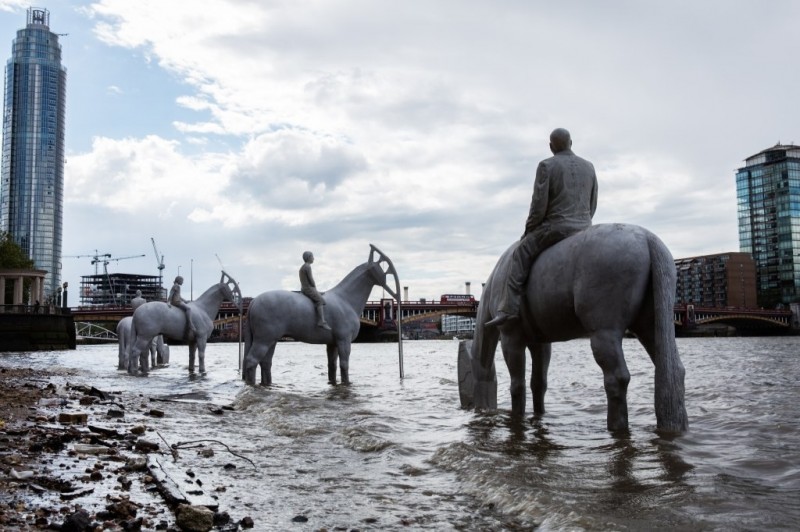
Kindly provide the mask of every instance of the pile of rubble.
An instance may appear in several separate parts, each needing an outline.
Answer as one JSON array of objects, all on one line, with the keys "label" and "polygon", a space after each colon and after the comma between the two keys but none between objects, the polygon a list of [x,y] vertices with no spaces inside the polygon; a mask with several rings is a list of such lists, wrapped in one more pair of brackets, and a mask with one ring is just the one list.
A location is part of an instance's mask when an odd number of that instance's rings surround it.
[{"label": "pile of rubble", "polygon": [[148,419],[165,415],[160,409],[126,407],[123,397],[88,386],[68,384],[58,388],[49,382],[48,375],[24,369],[0,367],[0,529],[52,529],[65,531],[124,530],[182,530],[186,531],[235,530],[254,527],[250,516],[234,522],[226,512],[220,512],[214,495],[206,492],[204,485],[191,470],[181,470],[172,459],[178,451],[160,438],[157,432],[148,426]]}]

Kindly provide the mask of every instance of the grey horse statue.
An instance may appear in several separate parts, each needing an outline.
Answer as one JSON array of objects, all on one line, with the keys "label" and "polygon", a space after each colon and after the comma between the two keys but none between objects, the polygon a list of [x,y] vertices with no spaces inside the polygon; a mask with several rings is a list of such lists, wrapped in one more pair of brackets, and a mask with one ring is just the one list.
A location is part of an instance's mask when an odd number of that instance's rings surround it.
[{"label": "grey horse statue", "polygon": [[[327,344],[328,379],[331,384],[336,384],[338,358],[342,383],[349,383],[349,359],[352,341],[356,338],[360,328],[360,316],[374,286],[381,286],[398,301],[399,281],[396,270],[390,259],[371,243],[370,255],[367,262],[358,266],[333,288],[322,295],[326,304],[325,315],[331,330],[318,327],[314,304],[311,299],[298,292],[279,290],[264,292],[251,301],[244,330],[245,351],[241,376],[248,384],[255,385],[257,365],[261,367],[261,385],[270,385],[272,360],[277,342],[284,336],[310,344]],[[396,291],[388,287],[386,279],[389,274],[395,275]]]},{"label": "grey horse statue", "polygon": [[[122,370],[126,370],[130,369],[134,371],[138,370],[139,362],[137,357],[130,357],[130,352],[133,342],[132,328],[133,316],[128,316],[118,322],[116,329],[118,340],[118,369]],[[169,361],[169,347],[164,343],[162,335],[157,335],[151,342],[149,346],[151,366],[167,364]],[[130,362],[133,362],[133,367],[129,368]]]},{"label": "grey horse statue", "polygon": [[676,280],[674,261],[668,249],[656,235],[639,226],[622,224],[599,224],[575,234],[544,251],[532,266],[519,319],[496,328],[483,326],[493,317],[507,277],[514,244],[501,256],[486,283],[477,313],[477,325],[472,343],[462,343],[459,349],[459,379],[462,406],[483,409],[497,407],[494,356],[499,339],[510,377],[512,415],[524,416],[526,401],[525,374],[525,348],[531,353],[532,367],[530,382],[535,416],[545,414],[544,400],[552,343],[588,336],[595,361],[602,369],[607,400],[607,428],[611,431],[626,430],[628,426],[627,389],[630,377],[621,346],[626,331],[634,332],[655,366],[655,409],[658,430],[681,433],[689,428],[684,401],[684,368],[680,360],[675,340],[673,310]]},{"label": "grey horse statue", "polygon": [[139,365],[138,370],[144,375],[148,375],[148,352],[151,341],[159,334],[177,340],[186,340],[189,346],[189,373],[195,372],[195,354],[199,360],[199,373],[205,373],[205,350],[207,341],[213,330],[213,322],[223,301],[235,302],[241,314],[242,310],[242,298],[237,282],[223,271],[220,282],[212,286],[195,300],[188,303],[193,327],[196,333],[191,333],[187,327],[185,311],[164,302],[148,302],[137,308],[133,315],[132,330],[134,340],[131,350],[129,362],[129,373],[136,374],[135,362],[130,361],[138,357]]}]

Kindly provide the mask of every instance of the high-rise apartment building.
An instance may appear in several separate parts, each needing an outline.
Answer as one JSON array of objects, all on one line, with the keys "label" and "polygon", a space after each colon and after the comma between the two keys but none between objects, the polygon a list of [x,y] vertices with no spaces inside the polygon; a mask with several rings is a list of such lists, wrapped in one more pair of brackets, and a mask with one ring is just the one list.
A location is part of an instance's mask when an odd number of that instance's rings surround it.
[{"label": "high-rise apartment building", "polygon": [[746,158],[745,166],[737,170],[736,177],[740,250],[751,254],[756,264],[758,303],[768,309],[780,303],[788,304],[800,300],[800,146],[779,144]]},{"label": "high-rise apartment building", "polygon": [[8,232],[34,262],[36,268],[48,271],[45,281],[45,295],[54,295],[60,282],[64,169],[66,70],[61,63],[61,48],[57,34],[49,30],[49,11],[39,8],[30,8],[27,12],[27,23],[25,28],[19,30],[12,44],[12,55],[7,63],[5,73],[5,94],[3,115],[2,168],[0,176],[0,230]]},{"label": "high-rise apartment building", "polygon": [[703,256],[675,259],[677,273],[676,294],[676,303],[711,308],[757,308],[755,263],[750,254],[741,252],[729,252]]}]

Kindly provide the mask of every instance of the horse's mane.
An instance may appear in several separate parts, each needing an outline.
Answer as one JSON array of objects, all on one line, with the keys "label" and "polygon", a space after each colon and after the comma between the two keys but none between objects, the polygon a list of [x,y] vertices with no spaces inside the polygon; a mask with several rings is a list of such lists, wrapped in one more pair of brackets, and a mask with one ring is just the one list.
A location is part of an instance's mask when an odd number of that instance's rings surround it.
[{"label": "horse's mane", "polygon": [[368,263],[362,263],[350,272],[338,283],[332,288],[328,291],[334,291],[345,285],[351,284],[352,279],[360,277],[370,264]]},{"label": "horse's mane", "polygon": [[220,284],[224,284],[222,283],[217,283],[212,285],[201,294],[197,299],[201,299],[202,298],[213,291],[214,291],[218,289]]}]

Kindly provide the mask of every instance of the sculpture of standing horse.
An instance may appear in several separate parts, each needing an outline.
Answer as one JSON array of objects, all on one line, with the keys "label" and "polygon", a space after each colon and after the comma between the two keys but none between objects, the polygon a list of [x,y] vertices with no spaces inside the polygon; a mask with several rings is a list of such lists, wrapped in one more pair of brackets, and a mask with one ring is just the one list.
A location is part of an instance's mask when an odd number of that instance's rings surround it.
[{"label": "sculpture of standing horse", "polygon": [[[261,366],[261,385],[271,385],[271,364],[277,342],[283,337],[287,336],[303,342],[315,344],[327,344],[328,376],[330,384],[336,384],[337,362],[338,357],[342,383],[349,383],[349,359],[352,341],[356,338],[360,328],[360,315],[374,286],[381,286],[397,300],[399,289],[399,279],[391,260],[373,245],[369,245],[371,249],[368,261],[352,270],[338,285],[323,294],[326,305],[325,314],[330,330],[318,327],[314,303],[311,299],[299,292],[276,290],[262,293],[251,301],[244,330],[245,350],[242,377],[248,384],[255,385],[256,366]],[[388,274],[394,274],[397,292],[390,289],[386,280]],[[377,253],[379,257],[377,261],[373,259]],[[386,262],[386,270],[381,266]]]},{"label": "sculpture of standing horse", "polygon": [[486,283],[477,313],[477,323],[473,343],[466,347],[469,353],[468,361],[459,360],[460,374],[471,376],[462,383],[462,406],[468,407],[472,401],[476,408],[496,408],[496,389],[494,357],[498,339],[511,377],[512,414],[520,416],[525,413],[525,349],[530,350],[532,362],[531,386],[535,415],[543,414],[548,371],[551,355],[551,343],[589,336],[594,360],[603,371],[607,405],[607,428],[612,431],[628,429],[627,388],[630,378],[622,348],[622,339],[628,329],[635,334],[655,365],[655,409],[658,430],[677,432],[687,431],[688,421],[684,403],[684,369],[675,344],[673,311],[676,279],[674,261],[668,249],[654,234],[639,226],[620,224],[603,224],[592,226],[560,242],[542,253],[531,268],[520,319],[497,328],[484,326],[492,318],[508,274],[513,245],[502,255]]},{"label": "sculpture of standing horse", "polygon": [[[242,311],[242,297],[237,283],[223,270],[220,282],[212,286],[195,300],[188,303],[192,310],[190,314],[196,335],[188,331],[186,320],[186,312],[165,302],[147,302],[135,310],[133,317],[132,333],[135,339],[131,351],[131,359],[138,357],[141,374],[148,374],[148,361],[147,357],[148,347],[152,339],[160,334],[173,339],[187,341],[189,346],[189,372],[193,374],[195,367],[195,352],[199,356],[199,372],[205,373],[205,350],[207,341],[213,330],[213,322],[223,301],[230,301],[236,303],[240,312]],[[136,368],[129,362],[129,373],[136,373]]]},{"label": "sculpture of standing horse", "polygon": [[[118,322],[116,329],[118,340],[118,369],[123,370],[129,369],[129,364],[133,362],[132,372],[138,370],[139,362],[137,357],[130,357],[130,352],[134,339],[132,332],[132,328],[133,316],[127,316]],[[162,335],[157,335],[151,342],[149,346],[151,364],[154,368],[158,363],[163,364],[168,363],[169,357],[169,347],[164,343]]]}]

